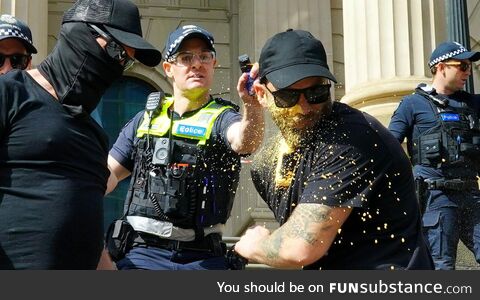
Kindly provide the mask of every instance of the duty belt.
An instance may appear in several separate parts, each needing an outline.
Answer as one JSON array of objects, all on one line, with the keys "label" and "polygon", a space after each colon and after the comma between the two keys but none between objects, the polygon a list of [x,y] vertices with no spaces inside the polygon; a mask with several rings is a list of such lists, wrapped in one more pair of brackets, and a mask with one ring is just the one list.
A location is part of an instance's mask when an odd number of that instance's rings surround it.
[{"label": "duty belt", "polygon": [[443,190],[455,190],[459,191],[470,190],[478,190],[478,184],[477,180],[471,179],[426,179],[423,181],[427,184],[427,189],[432,190],[430,189]]},{"label": "duty belt", "polygon": [[216,233],[209,234],[201,240],[197,241],[182,241],[172,240],[161,238],[157,236],[141,232],[136,232],[134,241],[134,245],[144,245],[156,247],[166,249],[172,251],[179,251],[183,250],[190,251],[209,252],[216,256],[221,256],[225,254],[226,250],[225,244],[221,242],[221,235]]}]

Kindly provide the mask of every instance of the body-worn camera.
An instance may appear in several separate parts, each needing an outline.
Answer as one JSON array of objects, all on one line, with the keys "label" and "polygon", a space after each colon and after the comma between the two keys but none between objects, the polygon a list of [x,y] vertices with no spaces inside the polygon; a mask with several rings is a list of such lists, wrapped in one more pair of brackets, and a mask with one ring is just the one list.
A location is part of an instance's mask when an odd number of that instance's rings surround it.
[{"label": "body-worn camera", "polygon": [[155,198],[163,214],[164,214],[172,220],[183,220],[193,215],[195,197],[191,191],[191,187],[196,185],[193,178],[194,166],[196,162],[197,152],[197,148],[181,141],[176,141],[169,138],[156,138],[152,161],[154,167],[149,173],[149,180],[150,192]]},{"label": "body-worn camera", "polygon": [[155,165],[166,166],[169,162],[170,143],[170,139],[168,138],[158,138],[158,139],[155,144],[155,147],[152,159],[152,163]]}]

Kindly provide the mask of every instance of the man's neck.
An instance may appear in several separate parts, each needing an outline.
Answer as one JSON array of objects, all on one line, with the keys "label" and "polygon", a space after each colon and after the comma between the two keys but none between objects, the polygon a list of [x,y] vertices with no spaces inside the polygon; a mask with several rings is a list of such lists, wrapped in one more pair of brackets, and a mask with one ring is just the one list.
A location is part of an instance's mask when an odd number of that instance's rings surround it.
[{"label": "man's neck", "polygon": [[181,116],[185,113],[191,111],[197,110],[203,106],[209,101],[210,97],[208,91],[202,90],[194,90],[184,91],[176,90],[174,93],[174,101],[173,108],[175,112]]},{"label": "man's neck", "polygon": [[38,70],[39,69],[32,69],[27,71],[30,76],[43,88],[57,100],[58,100],[58,96],[57,96],[55,91],[52,85],[48,81]]},{"label": "man's neck", "polygon": [[451,95],[458,91],[450,89],[449,87],[438,80],[434,80],[432,84],[432,86],[438,94],[447,95]]}]

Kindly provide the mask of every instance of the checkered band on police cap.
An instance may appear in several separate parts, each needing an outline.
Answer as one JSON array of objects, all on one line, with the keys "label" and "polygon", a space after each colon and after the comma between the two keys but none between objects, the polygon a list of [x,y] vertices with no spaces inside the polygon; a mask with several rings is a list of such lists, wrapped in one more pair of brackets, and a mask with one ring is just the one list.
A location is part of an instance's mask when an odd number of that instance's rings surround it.
[{"label": "checkered band on police cap", "polygon": [[165,60],[167,60],[174,54],[178,51],[183,41],[188,37],[197,37],[203,39],[207,44],[207,46],[210,50],[215,51],[214,44],[214,40],[213,35],[203,28],[199,26],[195,25],[185,25],[181,27],[170,33],[166,41],[164,55]]},{"label": "checkered band on police cap", "polygon": [[22,40],[26,48],[29,53],[37,53],[37,49],[33,45],[32,37],[31,32],[27,25],[14,17],[13,16],[4,14],[0,16],[0,40],[11,38],[16,38]]},{"label": "checkered band on police cap", "polygon": [[443,61],[451,59],[460,59],[458,60],[467,59],[473,61],[480,59],[480,52],[471,52],[467,50],[464,46],[457,42],[444,42],[439,45],[432,53],[429,63],[430,68]]}]

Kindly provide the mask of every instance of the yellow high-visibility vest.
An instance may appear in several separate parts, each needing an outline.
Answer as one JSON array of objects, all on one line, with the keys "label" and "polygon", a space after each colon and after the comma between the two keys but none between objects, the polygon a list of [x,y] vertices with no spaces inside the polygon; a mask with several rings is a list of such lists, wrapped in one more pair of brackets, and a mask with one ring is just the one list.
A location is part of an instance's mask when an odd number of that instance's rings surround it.
[{"label": "yellow high-visibility vest", "polygon": [[[234,107],[226,105],[218,103],[215,101],[211,101],[210,103],[188,118],[173,121],[172,132],[173,136],[191,139],[198,140],[198,145],[205,145],[206,142],[210,137],[215,120],[225,109],[232,108]],[[147,134],[154,136],[161,137],[165,135],[170,128],[171,123],[168,112],[169,107],[173,104],[173,97],[166,97],[159,114],[153,118],[151,123],[149,113],[145,112],[142,123],[137,130],[137,137],[140,138]]]}]

